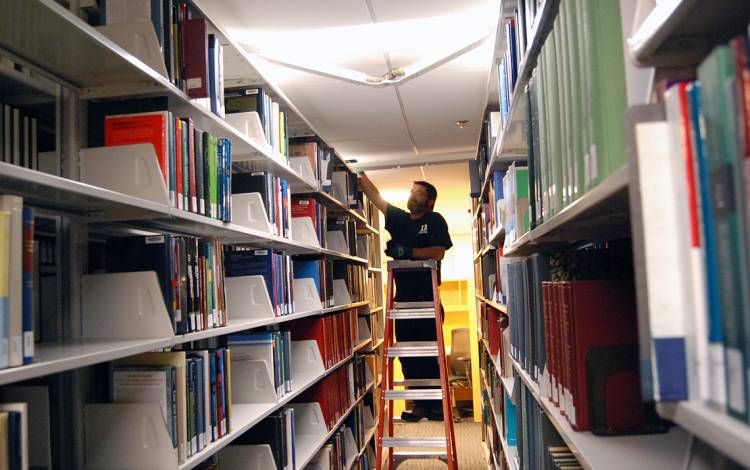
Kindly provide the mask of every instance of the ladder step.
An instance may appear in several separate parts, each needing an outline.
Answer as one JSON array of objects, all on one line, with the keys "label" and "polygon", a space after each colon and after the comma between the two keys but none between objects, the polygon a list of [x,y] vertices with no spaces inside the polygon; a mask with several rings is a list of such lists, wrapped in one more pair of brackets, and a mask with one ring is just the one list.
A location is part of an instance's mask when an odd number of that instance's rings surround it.
[{"label": "ladder step", "polygon": [[412,308],[434,308],[434,301],[419,301],[417,302],[394,302],[393,309]]},{"label": "ladder step", "polygon": [[393,454],[395,461],[401,461],[409,459],[439,459],[445,461],[447,460],[447,452],[443,450],[436,450],[432,451],[394,451]]},{"label": "ladder step", "polygon": [[443,400],[443,393],[442,389],[409,389],[407,390],[386,390],[385,395],[386,400]]},{"label": "ladder step", "polygon": [[392,382],[394,386],[404,386],[417,387],[432,386],[439,387],[442,385],[440,379],[404,379]]},{"label": "ladder step", "polygon": [[410,437],[382,437],[382,446],[385,447],[400,448],[405,447],[428,448],[441,448],[445,449],[447,441],[445,437],[424,437],[420,438]]},{"label": "ladder step", "polygon": [[387,270],[391,271],[394,270],[412,270],[416,269],[420,270],[427,269],[437,269],[437,261],[433,259],[427,260],[392,260],[387,262]]},{"label": "ladder step", "polygon": [[435,318],[435,311],[434,306],[430,308],[405,308],[393,309],[388,311],[388,319],[420,319]]},{"label": "ladder step", "polygon": [[400,341],[402,342],[397,342],[388,348],[388,357],[438,357],[438,346],[436,341]]}]

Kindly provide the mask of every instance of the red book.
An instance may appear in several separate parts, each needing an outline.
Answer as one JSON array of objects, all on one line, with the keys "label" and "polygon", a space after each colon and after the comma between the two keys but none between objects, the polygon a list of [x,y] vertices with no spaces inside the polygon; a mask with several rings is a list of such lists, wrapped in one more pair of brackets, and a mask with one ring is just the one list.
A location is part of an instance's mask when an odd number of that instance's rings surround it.
[{"label": "red book", "polygon": [[182,209],[183,207],[183,179],[182,170],[183,166],[182,159],[182,122],[180,118],[174,117],[175,131],[175,165],[176,187],[176,207]]},{"label": "red book", "polygon": [[570,282],[558,282],[556,286],[560,293],[561,307],[561,352],[562,356],[561,365],[561,374],[560,379],[562,392],[560,400],[561,415],[568,417],[568,422],[572,422],[576,419],[569,413],[570,398],[573,391],[572,368],[572,328],[571,315]]},{"label": "red book", "polygon": [[186,93],[192,98],[205,98],[209,96],[208,87],[208,38],[206,20],[203,18],[192,18],[184,21],[183,26],[184,75]]},{"label": "red book", "polygon": [[542,282],[543,302],[544,341],[545,345],[545,364],[546,378],[548,382],[547,398],[551,400],[551,369],[553,360],[552,358],[553,354],[551,340],[552,333],[551,318],[551,305],[552,301],[551,294],[551,282],[547,281]]},{"label": "red book", "polygon": [[326,369],[329,367],[326,355],[325,321],[327,317],[309,317],[294,321],[294,328],[291,328],[291,338],[293,341],[310,340],[315,340],[318,345],[319,350],[323,359],[324,366]]},{"label": "red book", "polygon": [[217,433],[220,438],[224,435],[224,428],[222,424],[224,420],[224,399],[225,395],[224,384],[224,378],[222,373],[223,367],[223,355],[220,350],[214,351],[217,365],[217,372],[216,377],[217,391],[216,395],[217,403]]},{"label": "red book", "polygon": [[[586,356],[591,349],[600,347],[634,345],[638,344],[637,321],[633,288],[620,280],[600,280],[596,281],[570,281],[572,305],[571,309],[575,349],[572,366],[575,385],[574,406],[575,404],[576,423],[570,425],[577,431],[590,429],[590,397],[587,377]],[[620,406],[629,406],[634,402],[633,391],[639,396],[635,400],[640,401],[639,387],[625,387],[620,390],[608,387],[606,397],[597,397],[606,400],[608,410]],[[631,413],[636,419],[639,413],[631,409]]]},{"label": "red book", "polygon": [[549,398],[556,406],[558,403],[558,382],[559,378],[558,369],[559,354],[558,350],[559,344],[559,334],[558,329],[559,321],[557,292],[553,282],[550,287],[550,326],[549,330],[551,350],[550,357],[550,377],[551,381],[550,394]]},{"label": "red book", "polygon": [[307,217],[311,218],[315,227],[317,227],[316,214],[317,210],[316,205],[317,203],[313,197],[303,198],[295,198],[292,200],[291,209],[291,216],[294,218],[303,217]]},{"label": "red book", "polygon": [[497,357],[498,351],[500,350],[501,336],[501,330],[495,327],[499,325],[499,313],[493,308],[487,306],[486,313],[489,324],[488,340],[490,353],[493,357]]},{"label": "red book", "polygon": [[169,185],[168,163],[169,159],[168,152],[168,112],[143,113],[112,116],[106,116],[104,126],[105,146],[118,146],[136,144],[149,143],[154,146],[155,153],[166,184]]}]

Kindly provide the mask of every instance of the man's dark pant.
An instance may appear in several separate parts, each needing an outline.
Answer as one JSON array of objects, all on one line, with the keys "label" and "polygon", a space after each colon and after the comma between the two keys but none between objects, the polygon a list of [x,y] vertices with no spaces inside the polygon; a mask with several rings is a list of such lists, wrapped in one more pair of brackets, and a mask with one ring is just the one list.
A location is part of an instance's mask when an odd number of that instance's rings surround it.
[{"label": "man's dark pant", "polygon": [[[395,320],[395,333],[397,341],[436,341],[436,332],[434,319],[406,319],[406,320]],[[404,379],[440,379],[438,357],[400,357]],[[420,400],[416,403],[426,409],[438,408],[442,410],[442,402],[439,400]],[[415,300],[399,299],[397,294],[396,301],[431,301],[431,297],[427,299],[423,298]],[[441,304],[441,322],[443,318],[443,309]]]}]

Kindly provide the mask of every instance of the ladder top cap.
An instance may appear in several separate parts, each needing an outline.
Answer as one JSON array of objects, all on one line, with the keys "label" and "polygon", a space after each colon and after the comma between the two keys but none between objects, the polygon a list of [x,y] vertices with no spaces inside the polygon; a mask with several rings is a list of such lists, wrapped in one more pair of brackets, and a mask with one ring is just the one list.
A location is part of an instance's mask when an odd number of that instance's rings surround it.
[{"label": "ladder top cap", "polygon": [[437,269],[437,262],[433,258],[428,260],[393,260],[387,262],[387,267],[388,271],[397,270],[412,270],[433,269]]}]

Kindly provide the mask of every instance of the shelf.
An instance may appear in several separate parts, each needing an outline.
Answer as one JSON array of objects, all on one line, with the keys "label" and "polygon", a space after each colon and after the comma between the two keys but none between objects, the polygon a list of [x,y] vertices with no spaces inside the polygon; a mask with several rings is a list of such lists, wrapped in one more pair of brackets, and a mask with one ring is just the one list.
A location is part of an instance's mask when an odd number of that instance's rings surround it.
[{"label": "shelf", "polygon": [[379,312],[383,310],[383,308],[382,306],[378,306],[378,307],[371,308],[369,314],[370,312],[370,314]]},{"label": "shelf", "polygon": [[615,470],[637,468],[669,469],[682,467],[688,450],[689,436],[683,429],[673,428],[667,433],[631,436],[610,436],[604,437],[596,436],[589,432],[575,432],[556,407],[546,398],[540,396],[538,386],[514,360],[514,368],[577,459],[583,468],[590,470],[598,469]]},{"label": "shelf", "polygon": [[383,269],[382,268],[368,267],[368,271],[374,273],[383,273]]},{"label": "shelf", "polygon": [[528,106],[524,93],[528,80],[535,65],[543,43],[552,26],[557,13],[560,0],[545,0],[536,15],[531,34],[527,39],[527,49],[518,67],[518,78],[512,93],[510,104],[510,109],[504,124],[497,132],[497,139],[491,154],[483,180],[482,194],[484,194],[489,184],[490,177],[494,171],[507,168],[513,161],[525,161],[528,153],[527,130],[527,122]]},{"label": "shelf", "polygon": [[358,352],[363,349],[372,344],[372,337],[368,339],[363,341],[354,347],[353,350],[354,353]]},{"label": "shelf", "polygon": [[504,256],[525,256],[540,250],[543,245],[548,248],[561,247],[571,242],[583,240],[599,240],[625,238],[629,233],[629,205],[628,198],[629,166],[626,165],[615,172],[591,190],[537,227],[524,235],[504,249]]},{"label": "shelf", "polygon": [[306,193],[301,194],[315,197],[322,204],[327,207],[329,216],[338,217],[349,217],[353,219],[357,222],[359,228],[366,228],[375,233],[377,231],[367,224],[366,218],[337,199],[330,194],[322,191]]},{"label": "shelf", "polygon": [[507,309],[507,305],[504,305],[491,300],[484,297],[482,295],[476,294],[476,298],[482,302],[503,313],[507,315],[508,313]]},{"label": "shelf", "polygon": [[517,456],[518,454],[516,446],[508,446],[506,440],[501,436],[500,440],[503,453],[504,453],[506,462],[508,463],[510,470],[518,470],[518,465]]},{"label": "shelf", "polygon": [[[360,458],[365,452],[369,443],[375,436],[377,430],[377,426],[375,426],[366,431],[365,438],[362,446],[358,453],[357,458]],[[355,461],[356,463],[356,458]]]},{"label": "shelf", "polygon": [[110,340],[80,341],[60,343],[35,343],[35,362],[28,365],[0,370],[0,385],[16,382],[73,369],[80,368],[137,354],[157,349],[169,347],[174,344],[174,337],[139,340]]},{"label": "shelf", "polygon": [[750,18],[750,4],[733,0],[714,0],[710,2],[699,0],[674,0],[659,3],[653,9],[627,42],[631,59],[639,65],[644,66],[669,67],[694,66],[706,56],[714,46],[725,42],[734,36],[747,33],[747,25]]},{"label": "shelf", "polygon": [[368,264],[368,260],[347,254],[338,252],[324,248],[320,248],[319,253],[338,259],[355,263],[362,264]]},{"label": "shelf", "polygon": [[721,452],[738,462],[747,464],[749,458],[750,440],[750,426],[735,419],[727,414],[713,409],[702,403],[696,402],[680,402],[676,403],[657,403],[657,410],[661,416],[674,422]]}]

